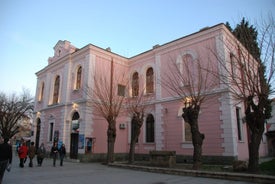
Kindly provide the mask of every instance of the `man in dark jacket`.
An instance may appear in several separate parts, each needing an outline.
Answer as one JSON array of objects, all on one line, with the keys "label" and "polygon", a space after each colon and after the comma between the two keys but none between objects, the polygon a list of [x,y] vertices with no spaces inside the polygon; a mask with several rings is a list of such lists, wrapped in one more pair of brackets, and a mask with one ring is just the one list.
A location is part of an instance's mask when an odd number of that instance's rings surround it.
[{"label": "man in dark jacket", "polygon": [[63,166],[63,160],[66,155],[66,151],[65,144],[62,144],[62,145],[59,151],[60,157],[60,166]]},{"label": "man in dark jacket", "polygon": [[53,165],[55,168],[56,162],[58,151],[57,143],[55,141],[54,144],[51,149],[51,155],[53,159]]},{"label": "man in dark jacket", "polygon": [[0,144],[0,184],[2,183],[2,178],[3,180],[4,173],[8,165],[12,163],[12,148],[10,144],[8,143],[9,139],[10,138],[4,138],[4,142]]}]

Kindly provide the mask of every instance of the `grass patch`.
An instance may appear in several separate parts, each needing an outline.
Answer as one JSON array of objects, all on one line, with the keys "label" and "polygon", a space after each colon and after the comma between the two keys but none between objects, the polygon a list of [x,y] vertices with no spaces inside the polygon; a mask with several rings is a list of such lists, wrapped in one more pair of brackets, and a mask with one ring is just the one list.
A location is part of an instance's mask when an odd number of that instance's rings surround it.
[{"label": "grass patch", "polygon": [[274,175],[275,175],[275,159],[262,163],[259,165],[261,173],[265,174]]}]

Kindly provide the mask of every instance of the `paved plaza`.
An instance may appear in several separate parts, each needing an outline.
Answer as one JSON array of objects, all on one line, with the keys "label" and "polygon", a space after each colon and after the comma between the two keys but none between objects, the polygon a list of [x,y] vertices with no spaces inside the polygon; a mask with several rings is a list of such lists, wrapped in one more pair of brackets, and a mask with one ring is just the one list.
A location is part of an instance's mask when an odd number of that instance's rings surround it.
[{"label": "paved plaza", "polygon": [[65,162],[63,167],[59,166],[59,160],[57,160],[57,166],[53,168],[51,159],[45,159],[42,167],[38,167],[36,163],[36,157],[34,167],[31,168],[27,166],[28,160],[24,168],[19,168],[19,162],[17,157],[14,157],[12,168],[10,172],[6,172],[2,184],[203,184],[228,184],[232,183],[237,184],[244,184],[249,182],[240,182],[225,180],[196,177],[182,176],[163,174],[131,170],[119,168],[111,167],[97,163],[81,163]]}]

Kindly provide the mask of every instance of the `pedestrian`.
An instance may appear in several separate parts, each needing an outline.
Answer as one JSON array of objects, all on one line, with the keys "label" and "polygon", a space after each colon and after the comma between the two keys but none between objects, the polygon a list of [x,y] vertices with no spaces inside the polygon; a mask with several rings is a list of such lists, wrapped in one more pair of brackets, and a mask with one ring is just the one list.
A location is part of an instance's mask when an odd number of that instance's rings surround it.
[{"label": "pedestrian", "polygon": [[28,151],[29,161],[30,159],[29,163],[29,167],[33,167],[33,159],[35,155],[36,151],[34,144],[34,142],[31,142],[31,144]]},{"label": "pedestrian", "polygon": [[19,148],[21,145],[21,143],[22,142],[18,141],[16,143],[16,151],[18,154]]},{"label": "pedestrian", "polygon": [[25,142],[23,142],[21,146],[19,148],[18,153],[20,161],[19,167],[20,166],[22,169],[24,166],[24,164],[27,158],[28,150],[28,149]]},{"label": "pedestrian", "polygon": [[89,139],[88,138],[87,145],[87,152],[90,153],[92,148],[92,141]]},{"label": "pedestrian", "polygon": [[55,168],[56,162],[56,161],[58,154],[58,149],[57,144],[55,141],[54,144],[51,149],[51,155],[53,158],[53,165]]},{"label": "pedestrian", "polygon": [[2,181],[6,168],[9,172],[8,168],[10,164],[11,166],[12,160],[12,146],[8,143],[9,139],[10,138],[4,138],[4,142],[0,144],[0,184],[2,183]]},{"label": "pedestrian", "polygon": [[62,144],[62,145],[59,151],[60,157],[60,166],[63,166],[63,160],[66,155],[66,151],[65,144]]},{"label": "pedestrian", "polygon": [[41,143],[41,144],[37,151],[37,160],[38,166],[42,166],[42,163],[44,158],[46,154],[46,150],[44,146],[44,143]]}]

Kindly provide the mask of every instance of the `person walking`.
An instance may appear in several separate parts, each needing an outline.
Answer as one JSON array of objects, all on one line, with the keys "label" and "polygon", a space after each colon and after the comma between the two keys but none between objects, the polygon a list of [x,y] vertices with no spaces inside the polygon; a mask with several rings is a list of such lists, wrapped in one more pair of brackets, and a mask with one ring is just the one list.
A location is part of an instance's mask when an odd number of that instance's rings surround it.
[{"label": "person walking", "polygon": [[56,160],[58,155],[58,149],[57,144],[55,141],[54,144],[51,149],[51,155],[53,158],[53,165],[55,168],[56,164]]},{"label": "person walking", "polygon": [[0,184],[2,183],[2,181],[6,168],[7,170],[8,164],[12,164],[12,148],[10,144],[8,143],[9,139],[10,138],[4,138],[4,142],[0,144]]},{"label": "person walking", "polygon": [[26,160],[28,152],[28,149],[25,142],[24,143],[23,141],[22,146],[19,147],[18,153],[20,161],[19,167],[20,166],[22,169],[24,166],[24,164]]},{"label": "person walking", "polygon": [[60,157],[60,166],[63,166],[63,160],[66,155],[66,151],[65,144],[62,144],[62,145],[59,151]]},{"label": "person walking", "polygon": [[31,144],[29,148],[28,154],[30,162],[29,160],[29,167],[33,167],[33,159],[35,156],[36,150],[34,144],[34,142],[31,142]]},{"label": "person walking", "polygon": [[41,144],[37,151],[37,160],[38,166],[42,166],[42,163],[44,158],[46,154],[46,150],[44,146],[44,143],[41,143]]}]

